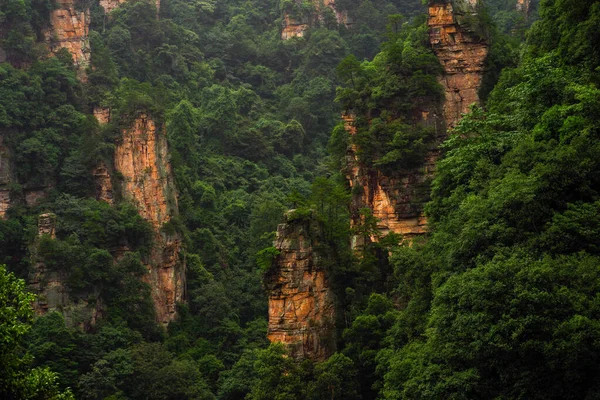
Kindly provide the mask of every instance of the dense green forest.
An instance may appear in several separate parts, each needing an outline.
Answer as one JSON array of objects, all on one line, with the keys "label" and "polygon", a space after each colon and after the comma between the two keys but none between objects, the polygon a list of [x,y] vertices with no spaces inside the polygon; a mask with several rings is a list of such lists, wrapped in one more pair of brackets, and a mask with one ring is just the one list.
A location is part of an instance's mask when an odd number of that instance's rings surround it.
[{"label": "dense green forest", "polygon": [[[302,37],[281,41],[283,13],[314,15],[313,3],[272,0],[163,0],[158,13],[154,2],[127,1],[107,16],[96,1],[80,1],[78,6],[91,8],[91,62],[82,83],[68,51],[46,58],[41,43],[53,0],[1,0],[0,5],[0,51],[9,62],[0,64],[0,133],[14,155],[15,178],[9,190],[17,197],[32,187],[49,187],[47,196],[34,207],[15,204],[0,223],[0,299],[0,397],[8,399],[507,399],[600,399],[600,61],[600,2],[591,0],[544,0],[533,3],[528,20],[516,8],[516,0],[486,0],[477,17],[491,39],[481,95],[484,104],[473,107],[443,144],[426,211],[429,229],[426,236],[409,244],[393,233],[366,245],[359,256],[350,247],[351,235],[377,236],[376,221],[363,209],[363,225],[350,227],[350,189],[342,173],[349,144],[359,146],[361,163],[389,171],[418,165],[432,141],[432,132],[410,124],[416,98],[442,101],[441,66],[429,44],[425,8],[420,0],[337,0],[336,6],[347,11],[352,25],[339,24],[327,7]],[[111,158],[119,131],[142,111],[165,124],[180,210],[166,227],[182,235],[186,267],[187,300],[178,307],[178,318],[165,328],[157,324],[148,285],[141,279],[153,239],[152,228],[124,198],[111,205],[95,200],[92,167]],[[267,341],[267,297],[261,280],[271,264],[276,227],[291,208],[299,218],[315,218],[324,226],[328,273],[341,310],[336,353],[324,362],[298,361],[286,356],[285,346]],[[36,258],[64,275],[72,298],[98,292],[107,312],[92,328],[82,329],[55,312],[34,318],[26,281]],[[56,238],[36,238],[38,215],[49,211],[57,216]],[[357,115],[358,134],[350,139],[339,116],[349,108]],[[95,107],[108,107],[117,118],[101,126],[91,114]],[[125,241],[131,251],[116,260],[113,252]]]}]

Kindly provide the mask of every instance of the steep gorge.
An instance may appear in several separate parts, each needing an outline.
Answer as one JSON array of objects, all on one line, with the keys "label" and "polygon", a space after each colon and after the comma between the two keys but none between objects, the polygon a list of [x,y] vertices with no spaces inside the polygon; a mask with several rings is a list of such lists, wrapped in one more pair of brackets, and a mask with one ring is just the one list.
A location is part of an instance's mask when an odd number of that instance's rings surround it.
[{"label": "steep gorge", "polygon": [[185,281],[185,267],[180,259],[181,241],[179,234],[170,232],[165,228],[167,224],[177,212],[177,199],[169,156],[164,125],[158,124],[144,112],[135,118],[130,128],[124,129],[115,149],[114,160],[115,171],[122,177],[122,196],[136,206],[141,216],[152,224],[154,232],[154,242],[147,266],[149,280],[158,321],[166,325],[176,317],[176,303],[183,301]]},{"label": "steep gorge", "polygon": [[[142,113],[134,117],[129,127],[121,130],[121,136],[116,143],[112,166],[101,160],[91,172],[95,187],[96,199],[112,205],[119,199],[124,199],[134,204],[142,217],[151,224],[154,232],[153,244],[150,254],[145,261],[148,273],[144,279],[149,284],[158,322],[165,325],[176,317],[176,304],[184,299],[185,273],[184,262],[180,258],[182,236],[166,227],[173,216],[177,215],[177,199],[169,157],[164,124],[158,124],[146,114]],[[45,43],[51,54],[55,55],[62,49],[66,49],[72,57],[80,80],[86,81],[85,71],[90,61],[89,32],[90,17],[89,9],[80,10],[75,0],[61,0],[50,15],[50,25],[44,33]],[[91,327],[102,313],[101,299],[90,306],[85,301],[74,304],[68,293],[67,277],[63,274],[46,269],[43,260],[34,261],[34,270],[30,280],[32,290],[40,297],[35,306],[37,313],[41,315],[49,311],[61,311],[68,320],[72,320],[73,309],[80,315],[76,320],[82,321],[82,327]],[[11,198],[11,185],[17,183],[12,172],[11,149],[4,145],[0,134],[0,217],[4,217],[6,210],[17,202],[31,206],[46,195],[48,187],[30,188],[26,182],[23,186],[23,199]],[[110,124],[112,115],[110,108],[95,108],[93,113],[100,124]],[[46,228],[50,223],[46,213],[40,216],[39,237],[51,230],[53,239],[55,229]],[[124,1],[101,1],[100,5],[109,13]],[[129,250],[126,245],[114,254],[116,262]],[[31,248],[33,259],[37,259],[35,242]],[[52,224],[57,223],[54,215]],[[95,292],[91,297],[99,297]]]},{"label": "steep gorge", "polygon": [[[413,99],[418,105],[409,122],[433,132],[433,139],[421,164],[413,168],[398,169],[391,174],[372,166],[367,166],[359,160],[357,147],[354,143],[347,149],[345,174],[352,191],[351,214],[354,227],[362,223],[361,209],[369,208],[377,221],[377,229],[382,236],[391,232],[403,235],[407,241],[426,234],[427,222],[423,209],[429,198],[429,187],[440,153],[439,146],[447,136],[447,131],[455,127],[462,114],[467,112],[470,105],[479,102],[478,92],[483,78],[484,64],[489,48],[485,35],[477,25],[477,0],[430,1],[428,22],[430,43],[443,68],[439,81],[445,96],[441,103],[424,99]],[[328,278],[318,267],[319,257],[314,248],[314,233],[297,221],[291,221],[279,227],[275,246],[281,253],[274,262],[274,266],[264,280],[269,294],[269,340],[286,344],[292,355],[301,358],[322,359],[335,350],[334,339],[335,328],[329,321],[335,321],[335,308],[331,302]],[[345,130],[351,138],[357,134],[356,117],[351,111],[343,115]],[[354,250],[361,250],[363,237],[354,236],[351,245]],[[322,347],[329,342],[331,347]]]},{"label": "steep gorge", "polygon": [[[485,34],[478,31],[476,15],[478,3],[464,0],[430,1],[428,22],[430,43],[443,68],[443,73],[439,78],[439,82],[444,92],[444,99],[441,105],[429,102],[420,102],[410,122],[433,130],[434,136],[430,147],[421,165],[412,169],[398,169],[388,176],[379,169],[361,164],[356,155],[358,149],[352,145],[348,150],[346,176],[353,191],[352,211],[354,224],[360,223],[359,209],[369,207],[379,222],[378,229],[384,235],[390,232],[401,234],[407,239],[424,234],[426,230],[426,219],[423,213],[423,207],[428,198],[429,182],[435,170],[435,164],[439,156],[439,144],[446,138],[448,130],[453,128],[472,103],[479,103],[478,91],[482,82],[484,71],[484,64],[489,48]],[[351,136],[356,134],[353,115],[346,115],[344,119],[347,132]]]}]

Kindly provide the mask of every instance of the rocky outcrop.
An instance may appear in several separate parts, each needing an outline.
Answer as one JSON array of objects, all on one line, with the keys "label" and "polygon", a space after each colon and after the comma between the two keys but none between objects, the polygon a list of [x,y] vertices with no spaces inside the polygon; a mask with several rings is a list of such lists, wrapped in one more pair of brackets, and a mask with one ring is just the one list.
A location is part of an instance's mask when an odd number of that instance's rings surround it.
[{"label": "rocky outcrop", "polygon": [[522,12],[525,16],[527,18],[529,17],[531,9],[531,0],[517,0],[517,4],[516,7],[518,11]]},{"label": "rocky outcrop", "polygon": [[95,188],[95,196],[97,200],[105,202],[112,205],[114,200],[114,195],[111,177],[107,165],[102,161],[100,161],[93,171],[92,174],[94,178]]},{"label": "rocky outcrop", "polygon": [[158,124],[146,114],[141,113],[133,122],[130,128],[122,130],[122,136],[116,146],[114,158],[115,170],[122,178],[121,187],[123,198],[135,204],[141,216],[152,224],[155,232],[154,246],[147,266],[149,272],[148,277],[159,322],[165,324],[174,319],[177,303],[183,300],[185,279],[183,263],[180,259],[181,239],[178,234],[166,234],[162,228],[177,213],[177,202],[164,127]]},{"label": "rocky outcrop", "polygon": [[90,59],[89,31],[90,17],[89,9],[79,10],[75,4],[75,0],[57,0],[57,4],[58,8],[52,11],[50,15],[50,27],[45,33],[45,39],[51,53],[56,54],[60,49],[64,48],[68,50],[72,57],[74,64],[78,69],[80,78],[85,80],[85,68],[89,65]]},{"label": "rocky outcrop", "polygon": [[479,91],[483,78],[485,61],[489,51],[485,30],[477,21],[478,0],[430,0],[428,25],[430,29],[430,42],[444,69],[440,82],[444,88],[445,93],[444,114],[447,127],[452,129],[460,119],[462,114],[468,112],[469,106],[475,103],[479,103]]},{"label": "rocky outcrop", "polygon": [[[287,40],[296,37],[303,37],[306,30],[310,27],[322,21],[323,17],[323,11],[329,8],[335,15],[338,24],[349,26],[350,24],[348,13],[337,8],[334,0],[310,0],[313,4],[315,12],[311,15],[293,16],[288,12],[284,12],[284,17],[281,36],[282,40]],[[300,5],[303,1],[295,0],[296,4]]]},{"label": "rocky outcrop", "polygon": [[[484,30],[478,24],[476,13],[478,5],[477,0],[436,0],[429,3],[429,23],[431,44],[443,67],[444,72],[439,80],[446,94],[442,105],[425,100],[413,99],[416,103],[415,112],[410,123],[427,127],[434,132],[434,138],[422,164],[414,168],[395,170],[386,174],[379,169],[361,164],[357,156],[358,149],[352,145],[348,150],[346,158],[346,177],[352,189],[352,202],[351,206],[352,222],[354,226],[361,224],[363,218],[359,212],[360,208],[369,208],[378,221],[378,230],[381,236],[391,232],[402,234],[404,238],[410,240],[426,232],[427,222],[423,211],[424,205],[429,199],[429,185],[435,171],[435,165],[440,153],[438,147],[446,137],[447,130],[455,126],[463,113],[467,112],[471,104],[479,102],[478,92],[481,85],[488,48]],[[344,115],[346,131],[352,136],[357,133],[352,114]],[[353,249],[360,248],[365,238],[357,237],[353,239]]]},{"label": "rocky outcrop", "polygon": [[[382,171],[376,168],[367,166],[360,162],[357,154],[358,150],[354,144],[349,147],[346,156],[346,166],[345,174],[351,188],[352,198],[351,207],[352,225],[357,226],[363,222],[360,209],[369,208],[378,222],[377,229],[380,235],[384,236],[391,232],[401,234],[404,239],[410,240],[426,232],[426,219],[424,213],[424,205],[429,199],[429,184],[435,170],[435,163],[439,155],[438,145],[445,136],[444,122],[442,117],[443,113],[439,104],[423,104],[420,114],[413,120],[413,124],[419,124],[434,131],[434,140],[421,165],[414,168],[396,170],[393,175],[386,176]],[[352,138],[356,133],[353,114],[343,115],[346,130]],[[364,238],[354,236],[352,246],[355,250],[364,245]],[[371,237],[371,241],[376,241],[377,237]]]},{"label": "rocky outcrop", "polygon": [[281,36],[281,40],[287,40],[296,37],[303,37],[306,30],[308,29],[309,25],[307,22],[302,22],[292,18],[289,14],[285,14],[284,18]]},{"label": "rocky outcrop", "polygon": [[269,314],[268,337],[271,342],[280,342],[286,345],[292,357],[300,359],[323,360],[335,352],[335,314],[334,295],[329,285],[328,279],[317,250],[320,241],[321,229],[314,220],[293,219],[293,211],[287,214],[287,222],[278,227],[277,236],[274,244],[279,253],[275,259],[271,268],[265,275],[264,283],[269,295]]}]

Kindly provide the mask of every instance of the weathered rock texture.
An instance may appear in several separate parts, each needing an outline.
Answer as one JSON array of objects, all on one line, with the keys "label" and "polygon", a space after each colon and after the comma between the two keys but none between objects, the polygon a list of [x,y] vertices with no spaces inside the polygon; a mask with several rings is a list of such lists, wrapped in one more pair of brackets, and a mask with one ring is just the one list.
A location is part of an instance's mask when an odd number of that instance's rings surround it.
[{"label": "weathered rock texture", "polygon": [[[361,223],[360,208],[370,208],[377,219],[379,232],[384,235],[390,232],[399,233],[409,240],[426,232],[427,222],[422,208],[429,199],[430,181],[435,171],[435,164],[439,156],[438,145],[445,139],[447,130],[455,126],[463,113],[467,112],[470,105],[479,102],[478,92],[482,81],[485,59],[488,53],[488,45],[476,19],[477,0],[437,0],[429,3],[429,20],[431,44],[443,67],[444,73],[439,79],[445,93],[445,99],[442,105],[423,99],[413,99],[418,105],[410,123],[424,125],[435,132],[431,147],[420,166],[409,169],[400,169],[386,175],[381,170],[361,164],[357,156],[357,147],[349,147],[347,155],[346,177],[352,189],[352,202],[351,209],[354,226]],[[352,136],[357,132],[352,114],[346,114],[344,118],[347,132]],[[362,245],[363,238],[355,237],[352,245],[356,249]]]},{"label": "weathered rock texture", "polygon": [[483,79],[485,61],[489,51],[489,47],[484,30],[477,21],[478,0],[437,0],[430,2],[428,23],[430,30],[430,42],[444,69],[440,82],[444,88],[446,99],[444,105],[444,114],[447,127],[452,129],[460,119],[462,114],[468,112],[470,106],[474,103],[479,103],[479,97],[478,93]]},{"label": "weathered rock texture", "polygon": [[122,196],[135,204],[141,216],[152,224],[155,232],[155,241],[148,265],[148,279],[152,289],[152,295],[159,322],[166,324],[175,318],[176,303],[183,300],[184,290],[184,268],[179,257],[181,238],[176,234],[166,234],[162,229],[177,211],[176,195],[168,152],[165,129],[146,114],[140,114],[133,122],[131,127],[123,130],[121,139],[117,144],[114,157],[115,169],[122,177]]},{"label": "weathered rock texture", "polygon": [[45,33],[46,42],[49,46],[50,52],[54,54],[63,48],[67,49],[72,56],[74,63],[78,68],[81,79],[85,79],[84,70],[89,65],[90,59],[89,30],[90,18],[89,9],[83,10],[79,10],[75,4],[75,0],[57,0],[58,8],[52,11],[50,17],[50,27]]},{"label": "weathered rock texture", "polygon": [[[357,155],[357,148],[353,144],[348,150],[346,156],[346,177],[352,190],[352,200],[351,207],[352,223],[355,227],[363,221],[359,212],[361,208],[369,208],[378,221],[377,227],[380,234],[385,235],[391,232],[401,234],[404,238],[409,240],[426,232],[426,219],[423,211],[424,205],[429,199],[429,182],[435,170],[435,163],[439,155],[437,145],[443,140],[445,131],[440,104],[433,103],[429,105],[424,104],[422,110],[412,123],[424,125],[435,132],[434,142],[425,157],[422,165],[413,168],[394,171],[393,175],[387,176],[381,171],[376,168],[367,166],[360,162]],[[346,114],[344,118],[346,131],[352,136],[356,134],[356,129],[353,116]],[[354,237],[352,245],[353,249],[357,249],[364,245],[362,237]],[[371,240],[377,240],[373,236]]]},{"label": "weathered rock texture", "polygon": [[[296,18],[286,13],[284,16],[281,38],[285,40],[296,37],[303,37],[306,30],[311,26],[318,23],[321,19],[323,10],[327,8],[331,9],[335,14],[338,24],[350,25],[348,13],[337,8],[334,0],[311,0],[316,10],[315,15],[296,17]],[[303,2],[302,1],[296,0],[297,5]]]},{"label": "weathered rock texture", "polygon": [[321,230],[316,223],[305,220],[288,220],[288,222],[279,226],[274,245],[280,253],[276,258],[271,269],[265,276],[265,285],[269,294],[269,314],[268,337],[271,342],[280,342],[286,345],[292,357],[299,359],[323,360],[335,352],[335,314],[334,295],[329,285],[326,272],[321,264],[317,250]]}]

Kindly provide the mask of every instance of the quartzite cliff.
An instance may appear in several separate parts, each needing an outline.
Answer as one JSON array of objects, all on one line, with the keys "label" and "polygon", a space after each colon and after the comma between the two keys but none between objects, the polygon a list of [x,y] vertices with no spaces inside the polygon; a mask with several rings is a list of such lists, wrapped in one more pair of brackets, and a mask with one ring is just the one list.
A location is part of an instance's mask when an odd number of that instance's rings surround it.
[{"label": "quartzite cliff", "polygon": [[182,301],[184,296],[185,272],[183,263],[180,258],[181,240],[179,234],[166,232],[163,228],[177,212],[177,199],[169,157],[166,135],[164,126],[157,123],[145,113],[140,113],[129,128],[122,130],[122,136],[116,146],[114,157],[114,168],[122,177],[122,197],[136,205],[141,216],[152,224],[155,234],[154,244],[147,264],[148,276],[158,320],[165,325],[176,317],[176,304]]},{"label": "quartzite cliff", "polygon": [[[145,279],[150,285],[158,322],[166,324],[176,317],[176,304],[184,299],[185,269],[180,255],[181,237],[176,233],[167,233],[164,227],[177,212],[176,190],[173,181],[164,126],[145,113],[140,113],[133,118],[129,127],[121,130],[121,136],[116,142],[113,163],[109,165],[102,160],[91,172],[94,178],[96,198],[112,205],[116,198],[121,198],[134,204],[142,217],[151,223],[154,231],[154,243],[150,256],[145,260],[148,271]],[[85,69],[90,63],[89,32],[90,17],[89,8],[80,9],[74,0],[59,0],[50,15],[48,28],[44,31],[45,43],[51,55],[64,48],[70,53],[77,68],[80,79],[85,80]],[[72,310],[76,308],[78,313],[90,314],[79,318],[87,326],[93,325],[101,313],[101,298],[91,307],[84,301],[74,305],[68,294],[65,282],[66,278],[46,269],[43,260],[36,260],[34,243],[31,250],[35,265],[31,280],[32,288],[39,296],[35,311],[40,314],[59,309],[69,319]],[[10,185],[15,182],[12,175],[11,150],[3,144],[0,134],[0,217],[4,217],[6,211],[12,204]],[[54,235],[55,216],[44,214],[39,219],[40,237],[46,234]],[[24,184],[24,199],[27,205],[33,205],[45,192],[45,188],[29,188]],[[98,108],[93,111],[100,124],[108,124],[112,118],[110,109]],[[125,1],[121,0],[101,0],[100,4],[108,14]],[[116,260],[129,250],[125,247],[114,251]],[[119,177],[118,194],[114,188],[115,176]]]},{"label": "quartzite cliff", "polygon": [[317,249],[322,231],[318,223],[310,219],[293,219],[294,211],[287,214],[288,222],[279,226],[274,246],[280,253],[274,261],[272,267],[265,276],[265,285],[269,293],[269,314],[268,337],[272,342],[280,342],[285,344],[293,357],[320,360],[325,359],[335,351],[335,315],[334,296],[328,278]]},{"label": "quartzite cliff", "polygon": [[[356,146],[352,145],[347,152],[346,176],[353,193],[351,208],[354,224],[360,223],[359,209],[369,207],[378,221],[378,230],[383,234],[391,232],[399,233],[409,240],[426,232],[426,220],[422,208],[428,199],[430,182],[439,154],[438,145],[445,139],[447,130],[455,126],[471,104],[479,102],[478,91],[482,81],[488,46],[485,35],[477,25],[477,0],[444,0],[429,2],[430,43],[443,68],[439,81],[446,96],[442,103],[420,101],[410,123],[423,125],[434,132],[434,143],[419,167],[395,171],[393,175],[387,176],[377,169],[363,165],[358,159]],[[309,222],[291,221],[278,228],[276,247],[281,253],[264,280],[269,294],[269,340],[285,343],[294,357],[321,359],[335,351],[334,334],[335,307],[327,275],[319,266],[319,256],[315,249],[316,236]],[[355,118],[350,112],[344,115],[345,128],[349,135],[356,135]],[[305,28],[288,24],[284,29],[284,38],[300,35]],[[353,239],[353,248],[360,249],[362,237]]]},{"label": "quartzite cliff", "polygon": [[[423,207],[428,198],[430,180],[435,170],[435,164],[439,156],[438,145],[444,140],[447,131],[455,126],[462,114],[467,112],[473,103],[479,103],[478,92],[484,75],[484,65],[489,49],[485,34],[478,23],[477,16],[478,2],[473,0],[439,0],[430,2],[428,21],[431,45],[443,68],[443,73],[439,79],[445,95],[442,104],[421,103],[410,123],[423,125],[433,130],[435,134],[433,145],[427,154],[422,165],[416,168],[405,170],[400,169],[387,176],[376,168],[370,168],[361,164],[356,157],[356,148],[352,147],[348,149],[346,176],[351,187],[360,189],[353,191],[352,209],[355,223],[359,223],[358,209],[369,207],[379,222],[378,228],[383,235],[392,232],[401,234],[410,239],[426,232],[426,219],[423,213]],[[347,133],[355,135],[354,118],[351,114],[344,116]]]}]

